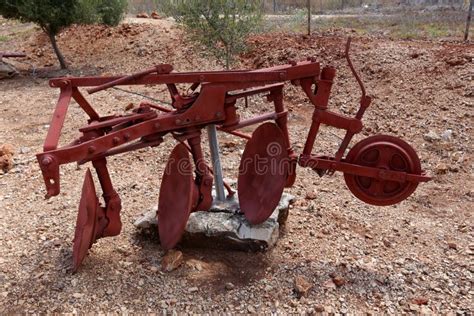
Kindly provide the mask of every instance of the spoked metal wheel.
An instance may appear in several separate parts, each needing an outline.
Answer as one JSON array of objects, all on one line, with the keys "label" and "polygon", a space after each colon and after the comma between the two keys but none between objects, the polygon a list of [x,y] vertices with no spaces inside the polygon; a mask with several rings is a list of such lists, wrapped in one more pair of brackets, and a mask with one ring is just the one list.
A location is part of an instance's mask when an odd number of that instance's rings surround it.
[{"label": "spoked metal wheel", "polygon": [[248,221],[252,224],[260,224],[269,218],[277,206],[280,200],[287,180],[290,161],[288,155],[284,135],[280,128],[275,123],[264,123],[255,130],[252,137],[246,145],[239,168],[238,187],[238,196],[241,209]]},{"label": "spoked metal wheel", "polygon": [[[358,165],[419,175],[421,174],[421,166],[420,161],[414,149],[406,142],[396,137],[385,135],[376,135],[365,139],[356,144],[349,152],[346,158],[346,162]],[[374,205],[383,206],[392,205],[401,202],[413,193],[418,185],[418,182],[401,182],[377,179],[344,173],[345,182],[349,189],[356,197],[365,202]]]}]

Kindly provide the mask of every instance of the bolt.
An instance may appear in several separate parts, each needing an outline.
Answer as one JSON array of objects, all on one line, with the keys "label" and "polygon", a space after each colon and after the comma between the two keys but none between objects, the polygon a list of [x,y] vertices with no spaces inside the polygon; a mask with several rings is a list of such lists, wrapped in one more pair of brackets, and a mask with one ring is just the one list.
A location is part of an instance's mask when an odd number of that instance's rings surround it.
[{"label": "bolt", "polygon": [[89,146],[91,147],[88,147],[88,152],[91,154],[95,152],[96,150],[97,149],[93,146]]},{"label": "bolt", "polygon": [[160,123],[155,123],[154,126],[157,130],[158,129],[161,127]]},{"label": "bolt", "polygon": [[178,125],[182,124],[182,123],[181,119],[176,119],[175,123]]},{"label": "bolt", "polygon": [[130,138],[130,134],[129,133],[125,133],[123,137],[127,142]]},{"label": "bolt", "polygon": [[120,141],[120,138],[118,137],[114,137],[113,139],[113,143],[114,145],[118,145]]},{"label": "bolt", "polygon": [[216,112],[216,114],[215,114],[217,118],[221,118],[222,117],[222,113],[220,112]]},{"label": "bolt", "polygon": [[46,156],[42,159],[41,164],[44,166],[49,166],[53,161],[52,157],[48,156]]},{"label": "bolt", "polygon": [[205,80],[205,76],[204,75],[200,75],[199,79],[200,77],[200,81],[204,81]]}]

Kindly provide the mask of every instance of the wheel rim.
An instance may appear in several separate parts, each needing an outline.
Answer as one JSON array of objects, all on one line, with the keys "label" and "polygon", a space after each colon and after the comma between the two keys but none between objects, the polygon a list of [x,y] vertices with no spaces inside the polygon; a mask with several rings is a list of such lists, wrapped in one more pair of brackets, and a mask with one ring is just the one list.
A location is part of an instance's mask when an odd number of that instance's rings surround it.
[{"label": "wheel rim", "polygon": [[[346,162],[362,166],[378,168],[383,170],[398,171],[413,174],[421,174],[421,164],[417,155],[413,148],[401,139],[392,136],[382,135],[377,135],[365,139],[355,145],[347,155]],[[395,181],[381,180],[344,173],[345,181],[350,191],[359,199],[367,203],[380,206],[392,205],[401,202],[413,193],[419,183],[413,182],[405,182],[401,183]]]}]

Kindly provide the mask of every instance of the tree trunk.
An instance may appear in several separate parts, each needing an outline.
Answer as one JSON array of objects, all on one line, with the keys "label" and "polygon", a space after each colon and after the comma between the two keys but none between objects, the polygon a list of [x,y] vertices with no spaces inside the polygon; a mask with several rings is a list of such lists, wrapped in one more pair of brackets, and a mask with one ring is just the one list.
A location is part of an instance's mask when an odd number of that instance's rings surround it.
[{"label": "tree trunk", "polygon": [[226,66],[226,70],[229,70],[230,68],[230,62],[231,56],[230,49],[228,45],[226,45],[225,48],[225,56]]},{"label": "tree trunk", "polygon": [[55,35],[50,32],[48,32],[48,35],[50,39],[53,49],[57,57],[61,67],[61,69],[67,69],[67,65],[65,61],[64,57],[61,52],[57,44],[57,43]]},{"label": "tree trunk", "polygon": [[469,36],[469,30],[470,26],[471,18],[473,3],[474,0],[470,0],[470,4],[469,6],[467,19],[466,23],[466,27],[464,35],[464,41],[467,41]]},{"label": "tree trunk", "polygon": [[311,35],[311,0],[307,0],[308,19],[308,23],[307,21],[308,27],[308,35]]}]

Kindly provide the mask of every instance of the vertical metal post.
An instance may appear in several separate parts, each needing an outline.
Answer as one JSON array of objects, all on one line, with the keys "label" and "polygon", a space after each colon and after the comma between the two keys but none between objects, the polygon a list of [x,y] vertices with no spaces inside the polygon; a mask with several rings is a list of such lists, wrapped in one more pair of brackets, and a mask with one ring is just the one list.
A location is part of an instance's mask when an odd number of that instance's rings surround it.
[{"label": "vertical metal post", "polygon": [[308,31],[307,29],[308,35],[311,35],[311,0],[307,0],[307,15],[308,13],[307,20],[307,25]]},{"label": "vertical metal post", "polygon": [[469,36],[469,31],[471,19],[472,9],[474,0],[471,0],[470,3],[468,10],[468,13],[466,23],[466,27],[464,35],[464,41],[467,41]]},{"label": "vertical metal post", "polygon": [[207,128],[208,135],[211,155],[214,177],[214,183],[216,192],[216,196],[218,201],[224,201],[226,197],[224,187],[223,176],[221,164],[219,152],[219,146],[217,136],[217,131],[215,125],[208,125]]}]

